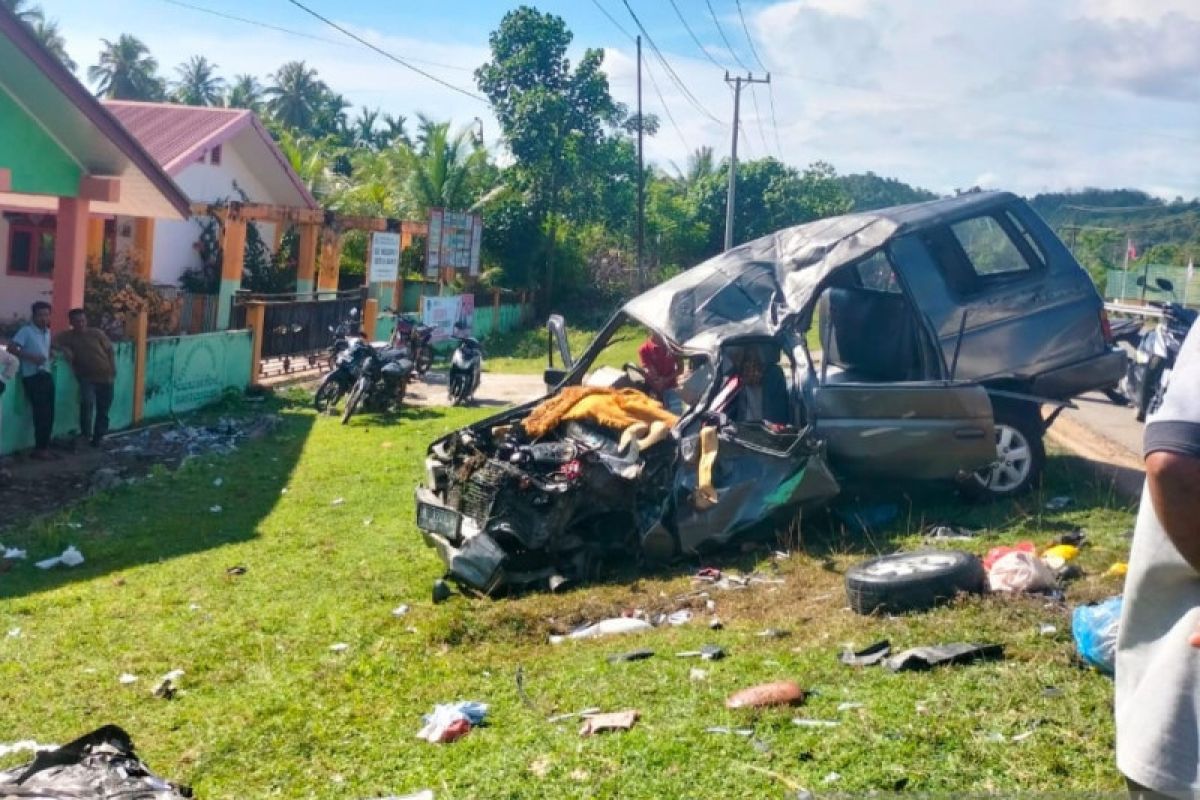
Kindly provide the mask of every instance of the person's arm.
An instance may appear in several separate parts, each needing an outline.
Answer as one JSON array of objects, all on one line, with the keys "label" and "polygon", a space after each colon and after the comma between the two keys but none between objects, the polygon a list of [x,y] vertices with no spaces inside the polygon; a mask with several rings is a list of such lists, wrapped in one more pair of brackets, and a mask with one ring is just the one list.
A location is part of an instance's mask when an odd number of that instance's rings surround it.
[{"label": "person's arm", "polygon": [[100,334],[109,362],[111,370],[115,376],[116,371],[115,352],[114,346],[110,338],[105,333],[101,332]]},{"label": "person's arm", "polygon": [[1200,458],[1163,450],[1150,453],[1145,460],[1148,492],[1156,514],[1168,538],[1187,563],[1200,574],[1200,482]]},{"label": "person's arm", "polygon": [[56,352],[64,357],[68,362],[73,364],[74,358],[74,354],[69,345],[64,344],[63,340],[65,332],[60,334],[53,339],[51,344],[52,352]]},{"label": "person's arm", "polygon": [[27,361],[35,365],[39,366],[45,363],[46,357],[38,353],[27,352],[24,339],[22,335],[26,329],[23,329],[16,334],[9,346],[9,352],[16,356],[23,361]]}]

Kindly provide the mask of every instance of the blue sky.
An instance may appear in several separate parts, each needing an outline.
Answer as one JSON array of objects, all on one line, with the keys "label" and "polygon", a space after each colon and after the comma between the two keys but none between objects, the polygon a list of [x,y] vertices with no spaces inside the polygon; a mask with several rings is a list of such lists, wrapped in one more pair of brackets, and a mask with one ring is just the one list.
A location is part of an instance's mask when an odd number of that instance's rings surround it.
[{"label": "blue sky", "polygon": [[[663,129],[646,147],[650,160],[668,170],[701,144],[727,155],[732,104],[723,69],[762,71],[747,41],[773,74],[771,91],[761,86],[743,96],[741,156],[773,155],[795,165],[828,160],[842,173],[870,170],[942,192],[976,184],[1028,193],[1091,186],[1140,188],[1168,198],[1200,196],[1200,3],[1195,0],[860,0],[740,0],[747,26],[744,30],[735,0],[674,0],[701,44],[697,46],[668,0],[627,0],[695,102],[691,102],[647,49],[646,111],[659,114]],[[497,125],[484,104],[445,89],[356,44],[284,0],[178,0],[189,4],[290,29],[292,33],[266,29],[157,0],[39,0],[49,16],[58,19],[81,72],[95,61],[100,39],[131,32],[147,42],[166,75],[194,53],[208,55],[226,76],[248,71],[264,78],[284,61],[303,58],[353,103],[412,116],[417,112],[466,124],[479,116],[490,144],[499,148]],[[474,91],[472,70],[488,56],[487,37],[512,3],[475,0],[435,3],[406,0],[301,0],[343,26],[452,83]],[[626,32],[637,31],[623,0],[546,0],[533,5],[562,16],[575,35],[575,58],[584,47],[602,47],[615,98],[634,106],[634,44],[596,5],[606,10]]]}]

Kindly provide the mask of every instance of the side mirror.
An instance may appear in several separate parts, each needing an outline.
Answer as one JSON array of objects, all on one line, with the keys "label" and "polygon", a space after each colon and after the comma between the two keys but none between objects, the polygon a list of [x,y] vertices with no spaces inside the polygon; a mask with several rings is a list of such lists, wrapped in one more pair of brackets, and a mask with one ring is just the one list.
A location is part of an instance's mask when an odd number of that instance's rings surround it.
[{"label": "side mirror", "polygon": [[1155,282],[1158,287],[1163,291],[1173,293],[1174,289],[1173,283],[1169,279],[1158,277]]},{"label": "side mirror", "polygon": [[544,382],[547,387],[555,387],[561,383],[566,377],[569,372],[565,369],[551,367],[546,369],[543,374]]}]

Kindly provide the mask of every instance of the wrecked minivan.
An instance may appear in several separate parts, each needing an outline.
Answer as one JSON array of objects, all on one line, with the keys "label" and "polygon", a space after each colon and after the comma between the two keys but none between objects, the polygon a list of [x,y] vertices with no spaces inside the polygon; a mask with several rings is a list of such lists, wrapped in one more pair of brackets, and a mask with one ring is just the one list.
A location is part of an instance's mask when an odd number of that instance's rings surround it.
[{"label": "wrecked minivan", "polygon": [[[629,301],[576,362],[568,351],[562,318],[550,319],[551,367],[546,372],[548,395],[436,440],[428,449],[425,484],[416,490],[418,526],[456,581],[488,595],[516,586],[556,586],[590,576],[596,564],[612,554],[660,561],[721,546],[753,527],[832,500],[846,481],[881,478],[955,481],[966,494],[999,498],[1023,491],[1037,479],[1044,460],[1042,433],[1074,395],[1115,385],[1123,373],[1125,356],[1111,343],[1101,300],[1087,275],[1049,228],[1022,200],[1008,193],[990,192],[831,218],[786,229],[727,251]],[[652,333],[686,364],[674,412],[658,402],[629,345]],[[564,367],[552,368],[556,348]]]}]

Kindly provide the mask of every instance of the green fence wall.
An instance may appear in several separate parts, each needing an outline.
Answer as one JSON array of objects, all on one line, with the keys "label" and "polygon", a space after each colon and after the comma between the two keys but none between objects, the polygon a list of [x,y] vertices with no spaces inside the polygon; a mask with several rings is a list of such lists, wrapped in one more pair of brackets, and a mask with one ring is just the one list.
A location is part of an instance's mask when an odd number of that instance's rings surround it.
[{"label": "green fence wall", "polygon": [[[150,339],[147,345],[147,369],[143,415],[146,420],[196,409],[218,399],[228,387],[243,390],[250,384],[252,341],[250,331],[229,331],[201,335]],[[34,444],[31,414],[21,381],[17,377],[0,398],[0,456],[30,448]],[[109,425],[114,432],[132,425],[134,385],[134,352],[132,343],[122,342],[115,346],[117,371]],[[56,388],[54,438],[70,436],[79,433],[78,386],[68,364],[57,358],[51,366]]]},{"label": "green fence wall", "polygon": [[[529,305],[503,304],[499,305],[499,315],[491,304],[477,307],[474,312],[472,332],[476,338],[482,340],[495,333],[507,332],[521,327],[531,312]],[[376,341],[388,340],[395,329],[395,314],[379,313],[373,334]]]},{"label": "green fence wall", "polygon": [[[1200,271],[1196,272],[1189,285],[1186,267],[1151,264],[1147,271],[1147,285],[1151,288],[1144,293],[1147,300],[1186,302],[1190,306],[1200,305]],[[1121,300],[1125,299],[1140,301],[1142,297],[1142,287],[1137,284],[1137,280],[1143,276],[1143,268],[1135,265],[1127,271],[1112,269],[1107,271],[1104,294],[1105,298],[1111,300]],[[1174,286],[1174,297],[1157,290],[1155,282],[1159,277],[1169,279]]]}]

